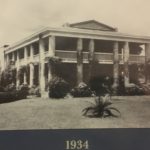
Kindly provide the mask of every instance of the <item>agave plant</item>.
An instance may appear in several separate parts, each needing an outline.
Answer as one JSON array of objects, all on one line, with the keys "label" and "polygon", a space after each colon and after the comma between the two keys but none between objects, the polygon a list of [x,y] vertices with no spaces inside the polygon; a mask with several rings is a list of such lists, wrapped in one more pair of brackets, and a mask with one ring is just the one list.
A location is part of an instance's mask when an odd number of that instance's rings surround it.
[{"label": "agave plant", "polygon": [[114,107],[111,106],[112,104],[111,100],[109,95],[104,95],[106,96],[100,96],[95,98],[95,103],[90,103],[93,105],[88,107],[84,109],[83,110],[83,115],[89,117],[98,117],[100,118],[113,116],[111,117],[119,117],[121,114],[119,110]]}]

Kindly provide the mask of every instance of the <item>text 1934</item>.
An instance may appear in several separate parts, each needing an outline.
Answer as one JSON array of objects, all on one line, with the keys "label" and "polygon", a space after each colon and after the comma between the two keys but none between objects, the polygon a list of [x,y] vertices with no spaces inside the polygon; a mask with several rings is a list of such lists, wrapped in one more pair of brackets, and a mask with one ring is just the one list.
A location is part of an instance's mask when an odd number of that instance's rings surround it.
[{"label": "text 1934", "polygon": [[66,150],[88,150],[89,149],[89,145],[88,140],[82,141],[84,140],[67,140],[66,143]]}]

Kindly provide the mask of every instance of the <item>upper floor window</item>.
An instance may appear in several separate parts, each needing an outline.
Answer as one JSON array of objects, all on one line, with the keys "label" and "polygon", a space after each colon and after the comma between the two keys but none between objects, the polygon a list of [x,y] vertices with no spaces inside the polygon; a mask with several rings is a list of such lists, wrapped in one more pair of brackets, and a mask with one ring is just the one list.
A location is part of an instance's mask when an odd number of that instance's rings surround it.
[{"label": "upper floor window", "polygon": [[28,45],[27,48],[27,57],[31,56],[30,55],[30,45]]},{"label": "upper floor window", "polygon": [[14,54],[14,59],[16,62],[17,58],[17,51],[15,51]]},{"label": "upper floor window", "polygon": [[35,55],[39,54],[39,44],[40,43],[36,42],[32,44],[33,48],[33,55]]},{"label": "upper floor window", "polygon": [[113,51],[113,46],[114,42],[113,41],[101,40],[95,40],[95,52],[108,53],[112,53]]},{"label": "upper floor window", "polygon": [[44,50],[47,51],[48,51],[49,47],[49,37],[45,37],[47,38],[44,38]]},{"label": "upper floor window", "polygon": [[77,47],[77,38],[65,37],[56,37],[55,44],[56,42],[56,50],[65,50],[72,51],[76,51]]},{"label": "upper floor window", "polygon": [[12,53],[9,53],[8,56],[9,56],[9,60],[12,60]]},{"label": "upper floor window", "polygon": [[22,48],[18,50],[19,54],[19,59],[23,59],[24,57],[24,48]]}]

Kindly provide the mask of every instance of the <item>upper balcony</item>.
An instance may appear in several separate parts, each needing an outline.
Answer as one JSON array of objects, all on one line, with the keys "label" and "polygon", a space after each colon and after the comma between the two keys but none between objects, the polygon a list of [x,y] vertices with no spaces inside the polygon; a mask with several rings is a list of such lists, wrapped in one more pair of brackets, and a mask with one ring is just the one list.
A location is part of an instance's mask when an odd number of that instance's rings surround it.
[{"label": "upper balcony", "polygon": [[[75,51],[68,51],[56,50],[55,53],[55,55],[63,59],[62,60],[62,61],[68,63],[76,63],[77,61],[77,52]],[[95,52],[94,55],[95,59],[99,61],[97,62],[100,64],[113,64],[113,53],[105,53]],[[27,57],[26,61],[25,59],[20,59],[19,62],[15,61],[15,66],[16,68],[18,62],[20,67],[21,66],[29,64],[30,62],[39,63],[39,54],[35,55],[34,54],[32,61],[30,57]],[[144,64],[145,62],[145,56],[137,55],[133,55],[133,54],[129,56],[129,64],[137,63],[138,64]],[[88,57],[89,53],[87,52],[83,52],[83,63],[88,63],[89,61],[88,62]],[[122,64],[123,64],[123,55],[121,54],[119,54],[119,63]],[[45,52],[45,57],[48,57],[48,52]]]},{"label": "upper balcony", "polygon": [[[56,50],[55,53],[55,55],[61,58],[62,58],[63,62],[77,62],[77,52],[75,51],[68,51]],[[98,60],[99,63],[102,64],[113,64],[113,53],[105,53],[95,52],[94,55],[95,59]],[[130,64],[135,63],[145,63],[145,56],[137,55],[133,55],[133,54],[129,56],[129,62]],[[83,61],[84,63],[88,63],[88,52],[83,52]],[[123,55],[121,54],[119,54],[119,63],[122,64],[123,64]]]}]

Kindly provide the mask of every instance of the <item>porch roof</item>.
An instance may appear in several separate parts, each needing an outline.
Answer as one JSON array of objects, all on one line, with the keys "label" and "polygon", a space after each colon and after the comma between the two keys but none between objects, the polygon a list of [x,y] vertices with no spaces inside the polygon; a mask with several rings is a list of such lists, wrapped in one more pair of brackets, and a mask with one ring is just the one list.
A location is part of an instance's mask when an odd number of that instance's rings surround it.
[{"label": "porch roof", "polygon": [[45,28],[42,30],[38,32],[33,34],[22,40],[13,44],[9,47],[5,49],[5,52],[12,51],[16,49],[18,49],[34,42],[39,40],[39,36],[41,35],[44,37],[51,36],[49,35],[62,36],[81,38],[96,39],[108,40],[115,41],[125,42],[123,41],[134,42],[135,42],[143,44],[146,43],[150,43],[150,36],[143,36],[127,34],[119,32],[109,31],[102,31],[96,30],[82,29],[69,27],[67,26],[68,27],[52,28]]}]

